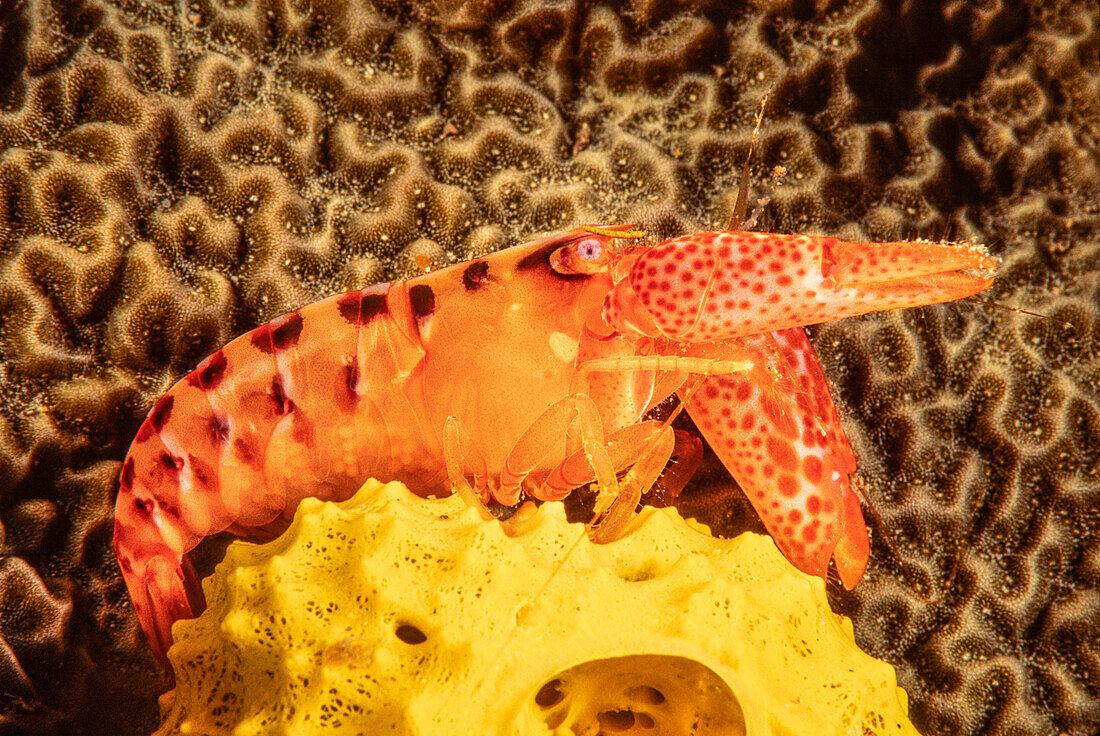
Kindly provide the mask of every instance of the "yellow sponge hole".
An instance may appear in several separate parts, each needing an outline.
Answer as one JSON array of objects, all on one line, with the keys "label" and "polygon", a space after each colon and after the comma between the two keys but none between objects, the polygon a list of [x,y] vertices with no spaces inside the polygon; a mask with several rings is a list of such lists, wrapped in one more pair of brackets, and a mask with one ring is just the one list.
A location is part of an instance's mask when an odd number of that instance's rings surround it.
[{"label": "yellow sponge hole", "polygon": [[178,684],[163,702],[165,717],[159,734],[355,734],[571,736],[575,734],[915,734],[892,668],[856,648],[848,621],[829,610],[822,582],[790,567],[768,537],[746,534],[732,540],[717,540],[670,509],[643,511],[633,532],[611,545],[591,545],[580,525],[566,523],[560,504],[544,504],[526,533],[509,539],[497,523],[483,521],[457,497],[424,501],[399,484],[369,481],[352,499],[340,504],[304,501],[285,535],[263,546],[234,543],[205,588],[209,609],[197,619],[176,623],[170,656]]}]

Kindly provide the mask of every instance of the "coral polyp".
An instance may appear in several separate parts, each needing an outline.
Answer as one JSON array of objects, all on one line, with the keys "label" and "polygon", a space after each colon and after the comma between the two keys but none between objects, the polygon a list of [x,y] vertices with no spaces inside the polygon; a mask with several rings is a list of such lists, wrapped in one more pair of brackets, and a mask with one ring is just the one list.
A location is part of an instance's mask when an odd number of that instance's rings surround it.
[{"label": "coral polyp", "polygon": [[850,622],[829,610],[823,582],[793,569],[767,537],[748,533],[731,540],[716,539],[671,509],[646,509],[629,535],[609,545],[593,545],[579,524],[567,524],[560,504],[545,504],[522,534],[508,538],[497,523],[484,521],[460,499],[423,500],[399,484],[370,481],[350,500],[339,505],[306,499],[285,535],[264,545],[234,544],[204,587],[210,606],[198,619],[177,622],[168,656],[177,675],[176,689],[165,699],[165,720],[158,734],[373,733],[594,734],[598,732],[682,734],[754,734],[811,733],[915,734],[893,668],[863,653],[853,642]]}]

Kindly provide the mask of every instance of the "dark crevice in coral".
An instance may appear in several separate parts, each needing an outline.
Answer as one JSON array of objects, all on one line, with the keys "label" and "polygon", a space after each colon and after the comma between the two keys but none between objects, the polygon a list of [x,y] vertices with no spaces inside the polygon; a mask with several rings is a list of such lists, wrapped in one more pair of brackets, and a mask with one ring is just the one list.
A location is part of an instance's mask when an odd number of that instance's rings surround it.
[{"label": "dark crevice in coral", "polygon": [[967,170],[963,165],[967,155],[965,148],[972,140],[973,130],[963,130],[961,121],[956,118],[940,117],[933,122],[928,131],[928,142],[943,153],[946,161],[950,162],[945,176],[925,187],[924,192],[928,199],[945,210],[950,211],[982,202],[988,195],[988,186],[983,182],[987,179],[981,176],[980,172]]},{"label": "dark crevice in coral", "polygon": [[[933,2],[916,2],[902,3],[898,0],[888,0],[881,3],[881,8],[862,24],[857,33],[861,49],[846,70],[848,83],[859,100],[856,112],[858,122],[891,121],[896,110],[914,107],[920,98],[919,77],[924,69],[946,61],[953,39],[942,14],[940,4]],[[973,73],[979,80],[985,71],[977,68]],[[955,90],[955,99],[960,96],[961,90]]]},{"label": "dark crevice in coral", "polygon": [[0,108],[11,110],[21,106],[26,90],[26,86],[23,76],[27,66],[28,21],[26,7],[16,2],[0,4],[0,57],[3,61],[0,65]]}]

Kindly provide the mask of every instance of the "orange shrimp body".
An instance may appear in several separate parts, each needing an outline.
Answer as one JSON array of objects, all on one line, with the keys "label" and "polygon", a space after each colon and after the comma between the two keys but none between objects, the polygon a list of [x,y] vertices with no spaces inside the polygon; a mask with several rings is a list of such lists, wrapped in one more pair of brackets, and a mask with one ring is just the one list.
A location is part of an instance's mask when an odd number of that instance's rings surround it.
[{"label": "orange shrimp body", "polygon": [[398,479],[423,496],[460,492],[485,512],[490,501],[512,507],[526,499],[555,500],[597,480],[595,538],[612,539],[623,534],[640,497],[659,480],[668,495],[682,489],[702,452],[698,440],[644,415],[674,394],[747,495],[781,550],[799,569],[824,577],[832,560],[845,586],[856,586],[866,564],[869,542],[858,500],[848,482],[856,466],[817,359],[800,326],[871,311],[948,301],[983,290],[992,279],[959,271],[992,271],[995,263],[983,249],[943,243],[850,244],[830,238],[735,232],[697,233],[646,247],[619,249],[629,227],[572,230],[409,280],[329,297],[257,328],[208,357],[154,405],[123,462],[116,511],[114,547],[140,621],[156,655],[164,662],[174,620],[198,615],[206,603],[187,556],[204,538],[226,530],[243,536],[269,536],[283,529],[302,497],[345,500],[368,478]]}]

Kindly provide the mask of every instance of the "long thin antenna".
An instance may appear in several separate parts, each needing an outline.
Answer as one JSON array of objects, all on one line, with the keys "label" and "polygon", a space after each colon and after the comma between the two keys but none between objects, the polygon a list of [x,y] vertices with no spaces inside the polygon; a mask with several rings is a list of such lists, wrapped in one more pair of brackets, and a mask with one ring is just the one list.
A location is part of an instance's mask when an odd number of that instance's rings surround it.
[{"label": "long thin antenna", "polygon": [[786,168],[780,165],[776,165],[772,171],[772,175],[769,185],[768,192],[762,197],[757,198],[756,204],[752,213],[748,220],[741,225],[744,230],[753,230],[757,223],[765,208],[770,202],[776,190],[779,181],[787,172]]},{"label": "long thin antenna", "polygon": [[736,201],[733,213],[727,227],[728,231],[741,230],[745,222],[749,187],[750,183],[750,168],[753,150],[755,146],[767,101],[766,95],[761,102],[761,106],[756,115],[754,129],[752,135],[748,152],[744,163]]},{"label": "long thin antenna", "polygon": [[[589,537],[587,528],[582,527],[577,535],[563,554],[560,561],[543,582],[539,588],[523,605],[533,608],[538,600],[563,569],[574,553],[581,542]],[[481,690],[486,680],[499,663],[502,656],[510,644],[510,640],[518,631],[521,625],[518,620],[516,621],[483,671],[481,676],[473,688],[474,693]]]},{"label": "long thin antenna", "polygon": [[975,302],[1013,312],[1025,314],[1049,320],[1057,323],[1061,323],[1064,328],[1076,328],[1076,324],[1044,314],[1024,309],[1020,307],[1015,307],[988,300],[973,295],[963,298],[967,301]]},{"label": "long thin antenna", "polygon": [[646,237],[646,232],[640,229],[622,230],[613,230],[587,225],[580,228],[590,233],[603,236],[620,239],[635,239]]}]

